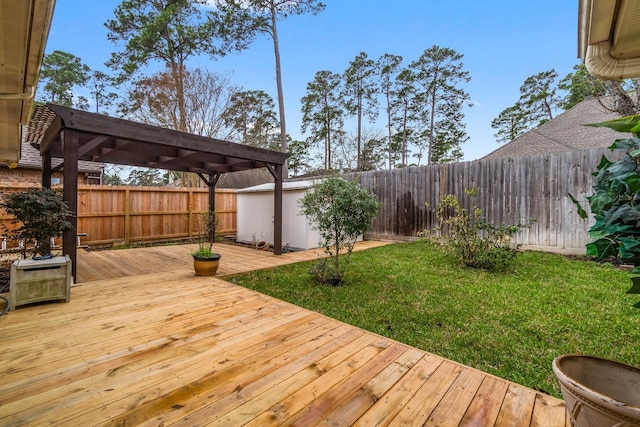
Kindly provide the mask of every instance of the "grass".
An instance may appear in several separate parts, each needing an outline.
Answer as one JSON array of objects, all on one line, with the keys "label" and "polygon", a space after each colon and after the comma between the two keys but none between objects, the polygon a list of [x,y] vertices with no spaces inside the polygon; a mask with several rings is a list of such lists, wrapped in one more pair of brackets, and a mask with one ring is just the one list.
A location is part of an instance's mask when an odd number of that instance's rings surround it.
[{"label": "grass", "polygon": [[630,286],[629,275],[610,265],[581,260],[571,260],[562,256],[528,251],[517,257],[512,269],[505,273],[493,273],[461,267],[455,259],[424,242],[386,246],[354,253],[346,275],[348,284],[338,287],[317,285],[308,274],[311,263],[302,263],[235,276],[231,281],[339,320],[552,395],[562,397],[551,368],[553,357],[567,353],[584,353],[617,360],[634,365],[640,364],[640,310],[632,307],[637,297],[624,294]]}]

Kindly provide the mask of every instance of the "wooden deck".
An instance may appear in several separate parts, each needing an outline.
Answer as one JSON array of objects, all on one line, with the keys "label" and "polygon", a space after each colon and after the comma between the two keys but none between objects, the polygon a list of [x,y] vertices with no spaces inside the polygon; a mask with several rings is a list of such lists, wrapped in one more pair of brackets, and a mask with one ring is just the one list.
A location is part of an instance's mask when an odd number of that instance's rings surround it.
[{"label": "wooden deck", "polygon": [[[24,306],[0,318],[0,426],[43,425],[83,426],[180,425],[216,425],[231,426],[308,425],[569,426],[562,401],[439,357],[216,278],[195,277],[187,265],[170,267],[171,251],[156,254],[166,259],[160,272],[92,281],[86,257],[79,257],[78,269],[87,283],[72,288],[71,302]],[[85,253],[106,260],[103,275],[114,275],[121,270],[131,272],[159,262],[134,261],[144,250],[134,249],[141,252],[115,251]],[[257,268],[266,266],[264,258],[249,249],[232,247],[221,267],[239,257],[230,274],[255,260]],[[317,257],[308,253],[295,253],[277,257],[263,254],[274,263],[281,263],[288,257]],[[127,267],[121,267],[112,254],[119,254]]]},{"label": "wooden deck", "polygon": [[[192,259],[191,254],[198,246],[194,244],[189,245],[177,245],[115,250],[93,251],[78,251],[77,283],[114,278],[132,276],[167,271],[187,270],[192,271]],[[249,271],[316,259],[323,255],[320,249],[295,252],[289,252],[276,256],[272,252],[250,249],[242,246],[223,244],[215,244],[215,251],[222,255],[221,261],[217,276],[222,277]],[[362,250],[389,244],[389,242],[375,241],[357,242],[354,251]]]}]

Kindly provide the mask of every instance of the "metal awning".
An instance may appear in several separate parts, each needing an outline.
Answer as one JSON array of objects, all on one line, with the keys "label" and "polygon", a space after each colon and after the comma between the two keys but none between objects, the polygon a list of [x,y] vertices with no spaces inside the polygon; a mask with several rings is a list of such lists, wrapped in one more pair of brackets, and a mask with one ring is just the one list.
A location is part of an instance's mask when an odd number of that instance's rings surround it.
[{"label": "metal awning", "polygon": [[14,168],[20,158],[21,136],[21,125],[27,125],[33,107],[35,92],[55,4],[55,0],[0,0],[0,162],[5,163]]}]

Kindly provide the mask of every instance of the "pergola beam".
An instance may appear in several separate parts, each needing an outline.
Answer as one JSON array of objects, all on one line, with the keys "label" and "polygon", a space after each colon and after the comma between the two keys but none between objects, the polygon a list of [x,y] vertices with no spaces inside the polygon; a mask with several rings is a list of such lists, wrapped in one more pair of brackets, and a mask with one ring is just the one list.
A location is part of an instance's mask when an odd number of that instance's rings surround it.
[{"label": "pergola beam", "polygon": [[[77,223],[77,180],[79,160],[96,160],[111,163],[197,173],[209,187],[209,208],[215,211],[215,186],[222,173],[267,167],[275,179],[274,212],[274,254],[282,254],[282,202],[283,166],[287,158],[287,154],[151,126],[107,116],[48,104],[49,109],[57,115],[47,130],[40,146],[40,151],[43,158],[43,186],[51,186],[51,157],[63,157],[62,169],[64,173],[63,196],[74,216],[68,219],[75,227]],[[74,278],[76,273],[76,228],[63,232],[63,250],[72,260]]]}]

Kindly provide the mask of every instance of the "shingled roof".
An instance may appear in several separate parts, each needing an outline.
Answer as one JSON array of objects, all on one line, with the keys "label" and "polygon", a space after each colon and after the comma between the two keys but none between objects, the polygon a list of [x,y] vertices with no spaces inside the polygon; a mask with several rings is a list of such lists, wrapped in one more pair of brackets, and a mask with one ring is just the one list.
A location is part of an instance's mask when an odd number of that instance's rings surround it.
[{"label": "shingled roof", "polygon": [[[21,157],[17,167],[28,169],[42,170],[42,159],[40,151],[30,144],[40,144],[46,130],[55,117],[55,114],[44,105],[36,105],[28,125],[23,126],[21,144]],[[104,168],[103,162],[82,161],[78,161],[78,172],[102,172]],[[52,167],[56,167],[64,161],[60,158],[52,158]]]},{"label": "shingled roof", "polygon": [[607,111],[596,98],[587,99],[542,125],[525,133],[482,158],[486,159],[523,156],[597,148],[609,147],[615,139],[621,137],[620,133],[607,128],[597,128],[584,125],[610,120],[620,117],[616,112]]}]

